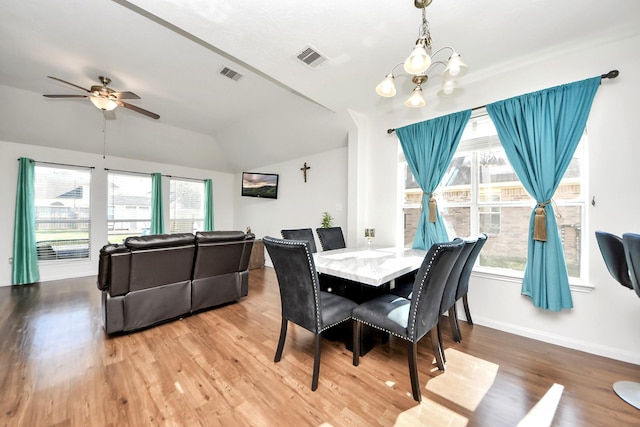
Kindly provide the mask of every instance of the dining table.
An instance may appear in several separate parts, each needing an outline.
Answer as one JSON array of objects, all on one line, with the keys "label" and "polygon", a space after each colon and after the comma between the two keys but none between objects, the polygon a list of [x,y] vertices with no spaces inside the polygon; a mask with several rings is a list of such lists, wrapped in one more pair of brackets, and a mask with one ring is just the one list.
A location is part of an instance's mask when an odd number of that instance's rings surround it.
[{"label": "dining table", "polygon": [[[333,293],[350,299],[360,304],[388,292],[396,286],[408,282],[412,282],[426,255],[426,250],[387,246],[351,247],[313,253],[314,262],[319,279],[321,290]],[[362,331],[360,347],[362,356],[373,347],[376,337],[376,332],[372,328],[364,327]],[[352,331],[347,324],[341,329],[337,328],[333,338],[344,340],[347,348],[352,351]]]}]

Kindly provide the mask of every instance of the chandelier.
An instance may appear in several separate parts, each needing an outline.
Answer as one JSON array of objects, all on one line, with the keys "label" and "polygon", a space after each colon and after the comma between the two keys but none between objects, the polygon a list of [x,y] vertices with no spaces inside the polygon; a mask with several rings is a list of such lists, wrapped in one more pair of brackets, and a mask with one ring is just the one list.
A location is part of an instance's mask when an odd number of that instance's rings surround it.
[{"label": "chandelier", "polygon": [[[406,73],[412,76],[411,80],[416,85],[405,103],[406,107],[417,108],[424,107],[426,103],[423,96],[422,87],[436,67],[443,66],[444,68],[441,74],[442,83],[437,95],[451,95],[456,88],[456,80],[466,74],[468,68],[454,48],[450,46],[443,47],[432,53],[432,41],[429,28],[429,24],[426,18],[426,8],[433,0],[414,0],[415,7],[422,10],[422,23],[419,30],[419,37],[413,50],[405,61],[394,66],[391,71],[376,88],[376,92],[382,97],[392,97],[396,94],[394,70],[404,63],[404,69]],[[450,51],[450,55],[446,63],[435,59],[440,53]]]}]

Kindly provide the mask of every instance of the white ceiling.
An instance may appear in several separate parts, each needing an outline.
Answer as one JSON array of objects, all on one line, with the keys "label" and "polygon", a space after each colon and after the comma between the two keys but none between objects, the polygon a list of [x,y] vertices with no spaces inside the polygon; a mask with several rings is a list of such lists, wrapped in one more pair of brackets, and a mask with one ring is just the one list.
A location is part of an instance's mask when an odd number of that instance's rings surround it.
[{"label": "white ceiling", "polygon": [[[417,36],[422,13],[410,1],[326,0],[312,2],[289,0],[242,2],[215,0],[65,0],[1,0],[0,11],[0,96],[6,101],[0,109],[0,140],[103,153],[103,115],[86,100],[45,99],[41,94],[79,94],[78,90],[45,77],[51,75],[87,88],[98,83],[98,75],[110,76],[114,90],[135,92],[143,99],[130,102],[162,116],[156,121],[122,108],[116,110],[117,120],[106,122],[107,151],[109,155],[232,172],[247,170],[347,145],[347,132],[354,127],[350,112],[374,116],[403,107],[404,96],[388,99],[378,97],[373,89],[389,70],[408,55]],[[530,0],[526,2],[507,0],[436,0],[427,8],[434,48],[452,44],[472,69],[464,79],[476,80],[489,76],[497,65],[600,38],[639,31],[640,1],[632,0],[607,2],[592,0]],[[329,59],[314,69],[296,60],[296,55],[310,44]],[[245,76],[236,82],[217,74],[225,65]],[[410,93],[411,83],[398,77],[399,93]]]}]

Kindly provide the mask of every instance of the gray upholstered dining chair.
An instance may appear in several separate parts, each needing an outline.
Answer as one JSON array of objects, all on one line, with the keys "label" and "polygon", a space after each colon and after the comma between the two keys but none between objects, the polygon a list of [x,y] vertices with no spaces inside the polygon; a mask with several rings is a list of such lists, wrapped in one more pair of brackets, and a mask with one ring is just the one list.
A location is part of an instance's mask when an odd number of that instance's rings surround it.
[{"label": "gray upholstered dining chair", "polygon": [[[631,280],[632,287],[638,297],[640,297],[640,234],[632,233],[624,233],[622,237],[626,261],[627,261],[629,276]],[[640,383],[633,381],[617,381],[613,387],[615,392],[624,400],[636,408],[640,409]]]},{"label": "gray upholstered dining chair", "polygon": [[[633,289],[640,298],[640,234],[626,233],[621,237],[604,231],[596,231],[595,233],[598,244],[607,269],[613,278],[626,288]],[[632,381],[618,381],[613,384],[613,391],[622,399],[636,408],[640,409],[640,383]]]},{"label": "gray upholstered dining chair", "polygon": [[[463,267],[456,293],[456,302],[462,299],[463,307],[468,324],[473,325],[473,321],[470,312],[468,301],[468,292],[470,276],[477,259],[488,238],[487,234],[481,233],[477,238],[477,240]],[[453,306],[454,317],[458,334],[459,341],[462,341],[462,335],[460,331],[458,318],[457,305]]]},{"label": "gray upholstered dining chair", "polygon": [[410,299],[391,294],[385,294],[364,303],[353,309],[352,316],[354,321],[353,365],[358,367],[360,354],[360,343],[361,323],[384,331],[407,341],[408,345],[408,363],[413,395],[415,401],[421,401],[421,395],[418,375],[417,360],[417,346],[420,339],[430,332],[432,347],[438,368],[444,371],[444,365],[441,348],[437,336],[437,325],[440,315],[440,306],[445,285],[453,267],[464,246],[463,240],[458,240],[452,242],[436,243],[428,251],[416,276]]},{"label": "gray upholstered dining chair", "polygon": [[[460,281],[463,269],[473,249],[479,240],[475,239],[467,239],[463,240],[464,244],[463,248],[453,267],[446,284],[444,290],[440,308],[441,315],[448,313],[449,322],[454,341],[461,342],[461,335],[455,314],[456,294]],[[441,328],[439,321],[437,326],[438,334],[439,344],[442,348]],[[443,350],[443,360],[446,361]]]},{"label": "gray upholstered dining chair", "polygon": [[281,230],[281,234],[283,239],[292,240],[303,240],[309,242],[309,249],[312,253],[316,253],[317,251],[315,240],[312,229],[310,228],[305,228],[303,229],[285,229]]},{"label": "gray upholstered dining chair", "polygon": [[318,235],[323,251],[345,248],[346,245],[343,233],[341,227],[322,227],[320,228],[316,228],[316,234]]},{"label": "gray upholstered dining chair", "polygon": [[282,356],[289,321],[294,323],[311,332],[315,335],[314,346],[314,364],[311,390],[316,391],[318,383],[321,348],[321,336],[322,332],[338,324],[351,319],[352,310],[358,304],[346,298],[320,290],[318,276],[310,249],[307,241],[279,239],[266,236],[262,239],[275,269],[280,290],[282,317],[280,336],[275,356],[274,361],[279,362]]},{"label": "gray upholstered dining chair", "polygon": [[620,284],[630,289],[634,289],[629,274],[629,269],[626,258],[624,246],[622,238],[614,234],[602,231],[596,231],[595,234],[600,251],[606,266],[611,276]]}]

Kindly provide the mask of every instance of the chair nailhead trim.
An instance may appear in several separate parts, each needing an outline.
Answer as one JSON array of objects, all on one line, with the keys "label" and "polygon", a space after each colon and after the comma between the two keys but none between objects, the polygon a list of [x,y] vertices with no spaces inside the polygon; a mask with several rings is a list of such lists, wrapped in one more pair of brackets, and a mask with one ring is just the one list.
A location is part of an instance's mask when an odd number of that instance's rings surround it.
[{"label": "chair nailhead trim", "polygon": [[413,342],[411,338],[407,336],[403,336],[396,333],[385,328],[383,328],[377,325],[375,325],[363,320],[361,320],[355,317],[352,317],[353,319],[354,320],[369,326],[383,331],[391,334],[397,337],[408,341]]}]

